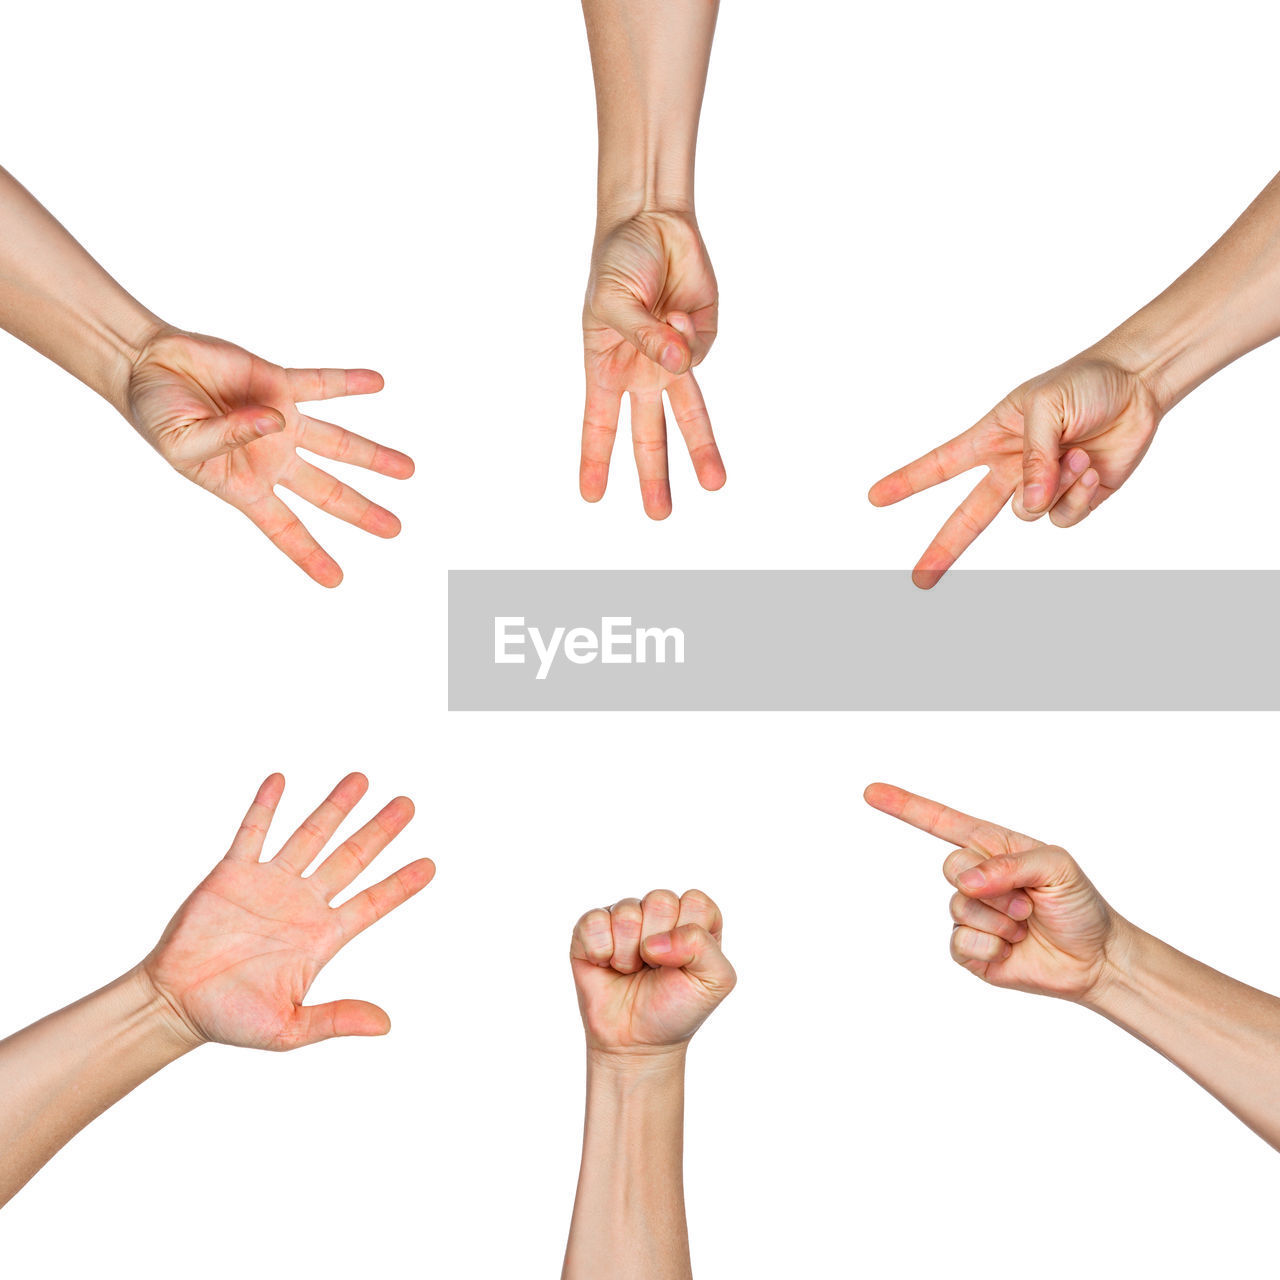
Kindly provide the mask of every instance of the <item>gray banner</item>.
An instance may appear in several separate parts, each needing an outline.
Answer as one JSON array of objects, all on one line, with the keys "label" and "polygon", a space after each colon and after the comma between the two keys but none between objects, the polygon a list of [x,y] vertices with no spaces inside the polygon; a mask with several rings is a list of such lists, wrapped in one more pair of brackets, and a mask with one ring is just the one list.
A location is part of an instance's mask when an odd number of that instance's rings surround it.
[{"label": "gray banner", "polygon": [[879,571],[452,571],[449,576],[449,705],[452,710],[1269,710],[1280,709],[1276,629],[1280,576],[1278,571],[952,572],[929,593],[915,589],[906,573]]}]

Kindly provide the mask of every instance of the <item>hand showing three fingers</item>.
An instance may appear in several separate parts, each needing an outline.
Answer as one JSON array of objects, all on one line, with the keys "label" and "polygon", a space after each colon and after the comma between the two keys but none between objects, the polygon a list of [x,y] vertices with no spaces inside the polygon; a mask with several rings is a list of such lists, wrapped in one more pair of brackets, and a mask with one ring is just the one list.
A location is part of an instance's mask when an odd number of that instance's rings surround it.
[{"label": "hand showing three fingers", "polygon": [[700,390],[691,371],[706,355],[716,335],[718,300],[717,282],[694,218],[688,213],[649,211],[635,215],[602,237],[594,252],[583,317],[586,392],[579,489],[586,501],[597,502],[605,493],[623,393],[630,395],[631,427],[644,511],[654,519],[664,519],[671,512],[664,392],[686,442],[701,486],[714,491],[725,483],[725,472]]},{"label": "hand showing three fingers", "polygon": [[133,367],[125,398],[133,425],[178,472],[243,512],[283,552],[319,584],[332,588],[342,581],[341,569],[276,493],[277,484],[336,517],[385,539],[401,531],[396,516],[298,455],[298,448],[400,479],[413,475],[412,459],[337,426],[302,414],[297,403],[377,392],[384,385],[380,375],[370,370],[283,369],[221,339],[165,329],[147,345]]},{"label": "hand showing three fingers", "polygon": [[942,865],[945,878],[957,889],[951,901],[953,925],[951,948],[955,961],[992,985],[1077,1001],[1087,1000],[1104,981],[1112,956],[1131,926],[1111,909],[1067,852],[995,824],[984,822],[891,785],[876,783],[867,788],[864,798],[875,808],[957,846]]},{"label": "hand showing three fingers", "polygon": [[283,793],[284,779],[276,773],[262,785],[228,853],[178,911],[139,971],[173,1011],[176,1031],[194,1044],[210,1041],[260,1049],[287,1050],[335,1036],[380,1035],[389,1031],[389,1017],[377,1006],[360,1000],[340,1000],[310,1007],[302,1003],[317,974],[347,942],[425,887],[436,870],[428,858],[415,861],[335,908],[329,905],[402,830],[413,816],[413,804],[404,796],[393,800],[367,824],[324,859],[312,875],[302,875],[367,789],[367,781],[358,773],[347,776],[271,860],[259,861],[272,815]]},{"label": "hand showing three fingers", "polygon": [[989,471],[953,513],[921,557],[912,576],[917,586],[931,588],[984,530],[1012,497],[1015,514],[1030,521],[1045,515],[1058,527],[1074,526],[1121,487],[1144,457],[1163,413],[1155,397],[1142,378],[1101,353],[1087,352],[1020,386],[972,428],[876,483],[868,493],[875,506],[887,506],[981,465]]},{"label": "hand showing three fingers", "polygon": [[650,892],[642,901],[627,898],[608,909],[589,910],[578,922],[572,936],[571,959],[588,1048],[601,1054],[639,1056],[683,1048],[736,983],[736,974],[721,950],[722,919],[717,905],[703,893],[692,889],[680,897],[666,890]]}]

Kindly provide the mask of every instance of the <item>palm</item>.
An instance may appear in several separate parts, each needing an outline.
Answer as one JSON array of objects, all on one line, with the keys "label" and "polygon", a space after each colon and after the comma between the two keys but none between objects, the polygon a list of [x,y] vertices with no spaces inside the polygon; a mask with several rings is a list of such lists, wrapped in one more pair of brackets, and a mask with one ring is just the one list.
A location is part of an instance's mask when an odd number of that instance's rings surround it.
[{"label": "palm", "polygon": [[596,248],[583,316],[586,391],[580,483],[582,496],[594,502],[604,495],[623,394],[630,395],[632,435],[645,509],[654,518],[664,518],[670,510],[664,393],[684,436],[701,485],[714,490],[724,484],[724,471],[704,402],[692,369],[702,361],[716,338],[718,293],[715,275],[695,221],[687,214],[650,212],[637,215],[610,232]]},{"label": "palm", "polygon": [[221,862],[175,915],[157,949],[149,972],[203,1039],[255,1048],[287,1048],[288,1030],[316,975],[344,942],[335,915],[311,882],[265,863]]},{"label": "palm", "polygon": [[354,999],[307,1007],[303,1002],[317,974],[345,944],[423,888],[435,872],[430,860],[420,859],[335,907],[329,905],[412,819],[413,805],[400,796],[323,860],[310,875],[303,875],[368,787],[363,775],[350,774],[268,862],[259,861],[270,822],[283,790],[284,779],[276,773],[262,785],[228,853],[177,912],[141,969],[195,1043],[209,1041],[280,1051],[336,1035],[375,1035],[385,1033],[390,1021],[378,1007]]},{"label": "palm", "polygon": [[587,961],[574,959],[573,966],[586,1027],[597,1048],[636,1049],[665,1046],[688,1041],[719,1001],[683,969],[646,969],[626,975],[598,968]]},{"label": "palm", "polygon": [[413,473],[409,457],[302,413],[297,402],[378,391],[383,379],[369,370],[284,369],[220,339],[168,331],[149,344],[133,370],[128,392],[129,413],[136,428],[177,471],[246,514],[279,548],[322,585],[338,585],[342,572],[275,492],[277,484],[339,518],[384,538],[394,536],[401,526],[394,515],[299,456],[298,449],[402,479]]}]

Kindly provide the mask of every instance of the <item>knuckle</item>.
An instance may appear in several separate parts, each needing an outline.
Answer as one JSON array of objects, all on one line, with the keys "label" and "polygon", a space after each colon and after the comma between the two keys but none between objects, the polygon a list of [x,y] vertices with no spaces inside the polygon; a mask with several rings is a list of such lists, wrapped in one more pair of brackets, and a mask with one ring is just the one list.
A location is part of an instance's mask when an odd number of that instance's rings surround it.
[{"label": "knuckle", "polygon": [[698,889],[690,889],[683,894],[680,900],[681,905],[696,911],[710,912],[716,910],[716,904],[708,894]]}]

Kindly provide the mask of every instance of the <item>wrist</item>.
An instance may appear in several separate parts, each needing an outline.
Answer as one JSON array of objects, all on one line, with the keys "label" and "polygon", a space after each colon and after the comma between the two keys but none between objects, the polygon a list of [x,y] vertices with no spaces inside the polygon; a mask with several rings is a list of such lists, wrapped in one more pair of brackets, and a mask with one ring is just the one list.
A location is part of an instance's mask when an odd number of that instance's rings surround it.
[{"label": "wrist", "polygon": [[1103,958],[1097,978],[1077,1003],[1113,1020],[1118,1010],[1133,1000],[1142,989],[1142,975],[1149,966],[1148,952],[1155,940],[1123,918],[1116,917],[1115,926],[1103,949]]},{"label": "wrist", "polygon": [[1131,375],[1150,395],[1161,418],[1202,380],[1189,375],[1193,345],[1189,337],[1162,330],[1139,312],[1084,353],[1099,358]]},{"label": "wrist", "polygon": [[638,150],[623,157],[601,158],[597,188],[597,238],[602,238],[615,228],[630,219],[646,213],[670,213],[692,218],[695,212],[693,150],[690,145],[654,151]]},{"label": "wrist", "polygon": [[207,1042],[181,1013],[173,1001],[151,977],[144,964],[140,964],[120,978],[119,984],[131,1018],[159,1055],[170,1054],[172,1061]]},{"label": "wrist", "polygon": [[588,1046],[587,1055],[589,1073],[600,1077],[627,1080],[664,1079],[683,1075],[687,1056],[688,1042],[675,1045],[625,1049],[610,1049]]},{"label": "wrist", "polygon": [[130,420],[130,384],[138,364],[151,344],[166,334],[177,331],[140,307],[138,314],[123,318],[105,329],[104,371],[101,382],[93,386],[123,417]]}]

